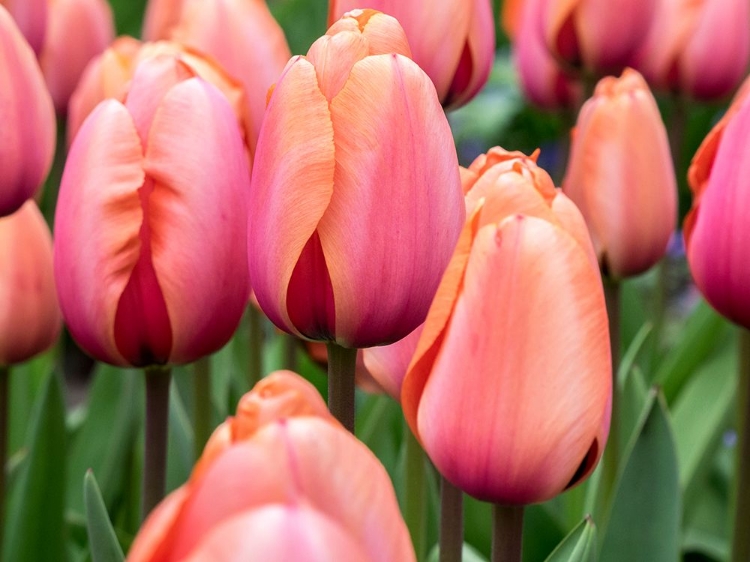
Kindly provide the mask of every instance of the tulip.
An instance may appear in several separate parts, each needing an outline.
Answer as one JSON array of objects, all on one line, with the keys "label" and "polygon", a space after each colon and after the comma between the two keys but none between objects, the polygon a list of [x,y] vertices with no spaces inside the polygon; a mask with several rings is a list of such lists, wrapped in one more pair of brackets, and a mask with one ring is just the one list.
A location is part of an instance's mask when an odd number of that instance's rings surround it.
[{"label": "tulip", "polygon": [[112,11],[106,0],[50,0],[47,27],[44,45],[39,58],[40,64],[57,111],[62,115],[66,113],[68,101],[89,61],[107,48],[114,38],[115,32]]},{"label": "tulip", "polygon": [[518,36],[519,32],[520,23],[525,4],[527,4],[529,0],[506,0],[502,2],[501,20],[500,22],[502,27],[509,39],[516,40]]},{"label": "tulip", "polygon": [[[384,12],[396,18],[404,29],[415,61],[433,81],[439,97],[445,108],[454,109],[468,103],[486,83],[493,65],[495,46],[495,35],[491,2],[487,0],[446,0],[434,3],[415,1],[385,0],[370,0],[365,7]],[[329,0],[329,26],[347,12],[364,6],[357,0]]]},{"label": "tulip", "polygon": [[155,41],[168,38],[171,31],[178,23],[186,0],[148,0],[143,21],[142,36],[145,41]]},{"label": "tulip", "polygon": [[745,74],[750,56],[750,29],[747,24],[750,19],[750,5],[744,0],[663,0],[658,3],[658,9],[643,45],[639,51],[634,64],[652,84],[660,88],[683,92],[702,100],[711,100],[725,96],[735,89]]},{"label": "tulip", "polygon": [[676,222],[677,206],[676,183],[667,134],[656,103],[643,78],[635,71],[627,69],[620,78],[608,77],[600,81],[593,96],[581,109],[572,141],[569,164],[563,183],[563,190],[576,203],[586,220],[602,271],[614,279],[640,274],[653,266],[664,254]]},{"label": "tulip", "polygon": [[174,57],[155,57],[138,66],[124,104],[113,99],[102,102],[86,120],[72,145],[62,179],[55,222],[55,276],[63,314],[73,337],[93,357],[113,364],[140,366],[187,363],[223,347],[236,328],[248,299],[245,201],[248,179],[247,159],[237,121],[227,101],[215,87],[198,78]]},{"label": "tulip", "polygon": [[402,339],[390,345],[373,347],[362,350],[362,360],[365,373],[371,377],[375,383],[396,401],[400,401],[402,384],[409,365],[414,354],[424,325],[420,325],[412,332]]},{"label": "tulip", "polygon": [[256,153],[250,196],[249,250],[252,285],[261,308],[278,327],[306,339],[333,341],[344,347],[366,347],[389,343],[402,338],[422,322],[457,239],[465,215],[457,159],[451,133],[431,81],[409,57],[406,39],[394,18],[372,11],[356,11],[338,22],[301,57],[292,58],[271,94]]},{"label": "tulip", "polygon": [[44,42],[47,23],[48,11],[48,4],[49,0],[0,0],[0,6],[2,6],[10,13],[24,37],[36,54],[40,53]]},{"label": "tulip", "polygon": [[548,0],[548,4],[545,22],[546,37],[548,48],[558,58],[575,67],[582,67],[590,73],[604,75],[619,72],[627,65],[631,63],[633,55],[643,42],[655,12],[657,0]]},{"label": "tulip", "polygon": [[293,373],[281,371],[266,378],[240,400],[237,415],[217,428],[187,483],[167,497],[146,522],[136,538],[128,558],[130,562],[186,560],[210,560],[219,562],[242,559],[263,560],[291,560],[304,562],[337,560],[379,562],[409,562],[416,560],[388,474],[369,449],[341,427],[327,412],[324,403],[311,384]]},{"label": "tulip", "polygon": [[0,6],[0,110],[2,126],[2,141],[0,145],[0,217],[12,214],[22,206],[25,201],[33,196],[49,172],[54,152],[56,135],[56,125],[53,105],[33,52],[6,10]]},{"label": "tulip", "polygon": [[469,218],[430,309],[416,351],[403,382],[401,399],[407,421],[440,472],[454,485],[481,500],[513,505],[544,501],[582,481],[592,471],[602,453],[608,432],[611,400],[611,364],[606,311],[601,281],[583,219],[571,201],[554,187],[548,175],[530,158],[496,148],[476,159],[465,176]]},{"label": "tulip", "polygon": [[25,361],[49,348],[57,340],[61,327],[62,320],[56,297],[52,267],[52,238],[48,227],[35,203],[29,200],[12,215],[0,218],[0,368]]}]

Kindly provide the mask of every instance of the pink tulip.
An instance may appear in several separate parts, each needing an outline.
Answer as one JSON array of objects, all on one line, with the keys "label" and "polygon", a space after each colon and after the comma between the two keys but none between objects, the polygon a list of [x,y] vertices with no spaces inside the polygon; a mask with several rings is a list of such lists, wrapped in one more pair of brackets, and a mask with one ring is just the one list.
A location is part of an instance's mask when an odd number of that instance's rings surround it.
[{"label": "pink tulip", "polygon": [[48,10],[48,4],[49,0],[0,0],[0,5],[6,8],[15,21],[18,27],[28,43],[36,54],[40,53],[44,42],[47,24]]},{"label": "pink tulip", "polygon": [[422,322],[463,223],[464,211],[457,160],[451,132],[430,79],[405,55],[409,50],[403,33],[394,18],[372,11],[357,11],[339,21],[311,46],[307,56],[292,58],[271,95],[255,158],[250,200],[249,248],[252,285],[261,308],[278,327],[303,338],[334,341],[345,347],[366,347],[393,342],[403,337]]},{"label": "pink tulip", "polygon": [[404,29],[410,45],[413,59],[428,75],[434,83],[439,97],[444,106],[454,109],[468,103],[486,83],[493,65],[495,46],[494,19],[490,0],[442,0],[438,2],[429,2],[397,0],[370,0],[364,3],[357,0],[329,0],[329,26],[347,12],[359,8],[369,8],[384,12],[396,18]]},{"label": "pink tulip", "polygon": [[0,123],[2,140],[0,144],[0,217],[11,214],[20,208],[26,200],[33,196],[49,172],[55,148],[56,123],[53,105],[33,52],[6,10],[0,5]]},{"label": "pink tulip", "polygon": [[235,116],[222,94],[207,82],[195,77],[174,57],[158,57],[142,63],[136,71],[125,104],[111,99],[100,104],[84,123],[71,148],[61,184],[55,223],[55,275],[63,314],[74,339],[95,358],[119,365],[147,366],[152,364],[187,363],[222,347],[234,332],[248,299],[245,200],[249,174],[246,155]]},{"label": "pink tulip", "polygon": [[420,325],[412,332],[400,340],[390,345],[373,347],[362,350],[363,363],[367,373],[395,400],[400,402],[401,391],[404,377],[415,352],[424,325]]},{"label": "pink tulip", "polygon": [[33,201],[28,201],[12,215],[0,218],[0,367],[25,361],[49,348],[57,339],[62,322],[55,291],[52,263],[52,239],[47,224]]},{"label": "pink tulip", "polygon": [[168,38],[171,31],[178,23],[186,0],[148,0],[144,16],[142,32],[142,36],[145,41],[156,41]]}]

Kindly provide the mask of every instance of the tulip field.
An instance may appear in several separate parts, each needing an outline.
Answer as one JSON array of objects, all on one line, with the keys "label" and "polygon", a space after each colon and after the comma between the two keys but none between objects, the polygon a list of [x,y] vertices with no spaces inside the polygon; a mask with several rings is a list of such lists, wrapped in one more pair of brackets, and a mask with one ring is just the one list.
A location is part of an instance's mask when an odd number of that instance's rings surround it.
[{"label": "tulip field", "polygon": [[0,562],[750,562],[750,4],[746,0],[0,0]]}]

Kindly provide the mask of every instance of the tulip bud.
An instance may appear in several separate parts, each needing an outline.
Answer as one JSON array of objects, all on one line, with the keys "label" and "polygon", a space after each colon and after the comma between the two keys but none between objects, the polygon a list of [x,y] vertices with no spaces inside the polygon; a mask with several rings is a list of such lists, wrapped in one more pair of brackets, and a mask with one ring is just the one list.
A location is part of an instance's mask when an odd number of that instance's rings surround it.
[{"label": "tulip bud", "polygon": [[586,220],[602,270],[607,275],[618,278],[636,275],[647,270],[662,258],[674,229],[677,213],[677,196],[676,183],[667,134],[654,98],[640,74],[627,68],[620,78],[606,77],[599,82],[593,96],[581,109],[573,136],[568,167],[563,183],[563,190],[577,205]]},{"label": "tulip bud", "polygon": [[750,82],[745,81],[743,87],[724,116],[705,139],[693,158],[688,175],[689,184],[693,193],[693,206],[684,223],[684,232],[688,261],[695,283],[708,302],[720,313],[745,328],[750,328],[750,264],[747,259],[747,250],[750,246],[750,230],[747,219],[750,208],[750,192],[748,188],[748,131],[750,127]]},{"label": "tulip bud", "polygon": [[82,126],[72,146],[63,174],[55,220],[55,276],[63,314],[74,339],[95,358],[114,364],[140,366],[189,362],[223,347],[235,330],[248,300],[245,199],[249,178],[246,155],[237,122],[226,100],[214,86],[194,76],[188,68],[172,57],[157,57],[143,62],[136,71],[125,103],[110,99],[98,105]]},{"label": "tulip bud", "polygon": [[735,89],[746,72],[750,55],[750,4],[745,0],[677,0],[660,2],[644,43],[637,55],[634,64],[655,87],[687,93],[699,99],[711,100],[725,96]]},{"label": "tulip bud", "polygon": [[395,400],[400,402],[402,384],[409,365],[414,354],[424,325],[420,325],[412,332],[400,340],[390,345],[373,347],[362,350],[363,363],[367,373],[372,377],[377,384]]},{"label": "tulip bud", "polygon": [[592,471],[602,453],[608,432],[611,402],[611,365],[607,316],[601,281],[582,217],[570,200],[554,187],[548,175],[530,157],[496,148],[476,159],[465,176],[469,218],[429,311],[416,351],[403,382],[401,398],[407,422],[440,472],[454,485],[482,500],[505,504],[523,504],[544,501],[581,482]]},{"label": "tulip bud", "polygon": [[49,0],[0,0],[0,6],[5,7],[15,21],[19,29],[33,50],[35,54],[40,53],[44,42],[47,23],[48,11],[48,4]]},{"label": "tulip bud", "polygon": [[288,371],[271,374],[242,398],[235,417],[231,417],[214,432],[188,483],[169,495],[151,514],[137,536],[128,557],[129,562],[154,562],[158,560],[177,560],[227,562],[241,559],[274,561],[319,562],[338,560],[369,562],[414,562],[415,556],[388,474],[373,453],[335,421],[312,385],[297,375]]},{"label": "tulip bud", "polygon": [[[454,109],[468,103],[486,83],[493,65],[495,46],[495,35],[491,2],[487,0],[445,0],[436,3],[410,1],[370,0],[365,7],[384,12],[396,18],[404,29],[415,61],[433,81],[442,104],[447,108]],[[362,2],[355,0],[329,0],[329,26],[349,11],[363,7]]]},{"label": "tulip bud", "polygon": [[422,322],[463,223],[464,213],[456,152],[450,130],[431,81],[415,63],[402,54],[407,42],[395,18],[371,11],[357,11],[344,18],[313,44],[306,57],[292,58],[271,95],[255,158],[250,198],[249,248],[252,286],[262,309],[278,327],[306,339],[333,341],[345,347],[366,347],[393,342],[403,337]]},{"label": "tulip bud", "polygon": [[178,23],[186,0],[148,0],[143,20],[142,37],[145,41],[156,41],[168,38],[171,31]]},{"label": "tulip bud", "polygon": [[2,141],[0,145],[0,217],[12,214],[22,206],[25,201],[33,196],[49,172],[54,152],[56,136],[56,124],[53,104],[33,52],[6,10],[0,5],[0,122],[2,126]]},{"label": "tulip bud", "polygon": [[52,239],[47,224],[33,201],[28,201],[12,215],[0,218],[0,366],[7,366],[25,361],[49,348],[57,340],[62,321],[56,297],[52,267]]},{"label": "tulip bud", "polygon": [[107,48],[114,38],[115,32],[112,11],[106,0],[54,0],[49,2],[48,24],[43,48],[39,58],[41,67],[58,113],[64,115],[67,109],[68,101],[89,61]]}]

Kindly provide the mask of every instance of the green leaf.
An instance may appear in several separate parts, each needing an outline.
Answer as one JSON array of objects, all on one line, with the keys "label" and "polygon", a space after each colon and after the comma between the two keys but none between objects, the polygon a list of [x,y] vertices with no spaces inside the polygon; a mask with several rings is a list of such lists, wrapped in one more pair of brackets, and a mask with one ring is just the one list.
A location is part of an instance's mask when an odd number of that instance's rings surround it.
[{"label": "green leaf", "polygon": [[68,557],[63,538],[64,519],[66,429],[65,424],[65,409],[59,380],[55,374],[50,374],[39,398],[34,407],[28,440],[29,452],[18,481],[12,492],[8,509],[7,538],[3,547],[3,559],[12,562],[63,561]]},{"label": "green leaf", "polygon": [[[485,558],[469,544],[464,543],[462,547],[462,562],[487,562],[487,559]],[[427,558],[427,562],[439,562],[439,546],[435,545],[431,551]]]},{"label": "green leaf", "polygon": [[88,470],[84,478],[84,493],[88,536],[91,554],[93,562],[120,562],[124,561],[124,555],[116,536],[95,478],[93,472]]},{"label": "green leaf", "polygon": [[663,397],[652,391],[649,409],[636,439],[632,442],[621,466],[611,510],[602,545],[601,559],[610,562],[629,562],[635,560],[667,562],[676,561],[679,555],[680,505],[679,475],[674,440]]},{"label": "green leaf", "polygon": [[587,562],[593,559],[596,545],[596,528],[592,519],[587,516],[583,521],[576,526],[555,549],[546,560],[546,562]]},{"label": "green leaf", "polygon": [[167,462],[166,487],[168,493],[186,482],[194,465],[194,438],[192,426],[179,393],[174,383],[170,390],[170,395]]}]

